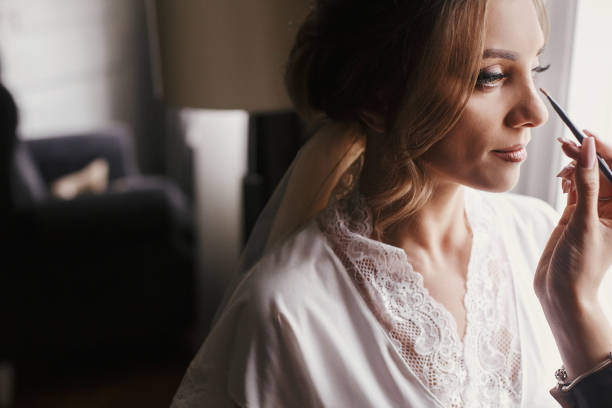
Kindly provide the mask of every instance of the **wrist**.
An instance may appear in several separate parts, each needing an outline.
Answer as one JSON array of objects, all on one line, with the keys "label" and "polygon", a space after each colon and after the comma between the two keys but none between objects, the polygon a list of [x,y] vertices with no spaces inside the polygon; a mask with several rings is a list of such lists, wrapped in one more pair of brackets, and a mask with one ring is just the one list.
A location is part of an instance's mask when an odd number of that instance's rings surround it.
[{"label": "wrist", "polygon": [[557,294],[547,302],[542,303],[544,311],[570,379],[572,379],[591,368],[604,359],[607,354],[612,350],[612,328],[605,314],[596,297],[584,298],[569,294],[564,297]]},{"label": "wrist", "polygon": [[568,319],[574,321],[586,315],[592,315],[594,311],[601,309],[597,295],[597,291],[579,289],[574,285],[566,285],[558,282],[554,284],[548,284],[545,289],[536,293],[545,313],[556,320],[564,320]]}]

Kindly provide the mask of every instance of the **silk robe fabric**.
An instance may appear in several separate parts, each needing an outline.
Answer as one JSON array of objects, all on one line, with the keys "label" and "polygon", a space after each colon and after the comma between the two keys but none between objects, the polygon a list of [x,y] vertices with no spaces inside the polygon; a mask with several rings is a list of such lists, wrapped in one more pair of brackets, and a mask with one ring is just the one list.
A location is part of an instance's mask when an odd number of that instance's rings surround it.
[{"label": "silk robe fabric", "polygon": [[[251,269],[237,287],[208,337],[190,366],[172,404],[174,408],[197,407],[443,407],[437,399],[410,370],[375,317],[321,231],[315,219],[272,250]],[[522,408],[559,407],[548,391],[554,383],[553,372],[560,364],[560,358],[532,286],[534,273],[541,253],[559,216],[548,205],[536,199],[507,194],[484,193],[466,188],[466,194],[474,194],[476,199],[489,200],[495,211],[495,225],[490,226],[502,234],[508,257],[511,261],[520,335],[522,366]]]}]

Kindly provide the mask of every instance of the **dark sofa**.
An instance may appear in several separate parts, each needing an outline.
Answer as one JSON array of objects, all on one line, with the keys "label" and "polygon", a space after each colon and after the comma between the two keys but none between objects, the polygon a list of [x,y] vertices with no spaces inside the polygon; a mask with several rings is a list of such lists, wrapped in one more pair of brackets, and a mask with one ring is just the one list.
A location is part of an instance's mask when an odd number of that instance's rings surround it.
[{"label": "dark sofa", "polygon": [[[115,126],[86,134],[54,137],[31,141],[21,141],[16,137],[17,110],[9,92],[0,84],[1,193],[2,259],[0,266],[0,357],[16,365],[49,364],[63,365],[71,361],[90,362],[111,360],[150,352],[157,353],[180,345],[191,327],[194,315],[194,228],[189,204],[175,183],[167,178],[140,175],[135,165],[130,134],[125,127]],[[87,193],[70,200],[54,199],[49,192],[49,183],[58,177],[81,168],[94,159],[102,157],[108,161],[110,186],[107,192]]]}]

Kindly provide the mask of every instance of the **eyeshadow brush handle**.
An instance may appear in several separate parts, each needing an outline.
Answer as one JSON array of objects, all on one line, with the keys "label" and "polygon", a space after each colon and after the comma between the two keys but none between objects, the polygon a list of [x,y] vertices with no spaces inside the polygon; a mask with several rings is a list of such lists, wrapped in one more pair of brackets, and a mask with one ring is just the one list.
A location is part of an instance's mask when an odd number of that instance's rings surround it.
[{"label": "eyeshadow brush handle", "polygon": [[[547,98],[551,104],[553,108],[572,133],[582,145],[585,135],[577,128],[564,111],[556,102],[544,89],[540,88],[540,90]],[[612,183],[612,171],[604,159],[597,153],[597,159],[601,172],[603,173],[610,183]]]}]

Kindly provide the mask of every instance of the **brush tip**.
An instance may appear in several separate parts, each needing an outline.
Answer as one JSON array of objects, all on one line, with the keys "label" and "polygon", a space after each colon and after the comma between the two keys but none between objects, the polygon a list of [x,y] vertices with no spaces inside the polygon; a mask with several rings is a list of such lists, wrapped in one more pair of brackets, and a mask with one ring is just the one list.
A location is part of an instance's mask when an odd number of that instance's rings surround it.
[{"label": "brush tip", "polygon": [[546,90],[542,89],[544,88],[539,88],[539,89],[545,96],[550,97]]}]

